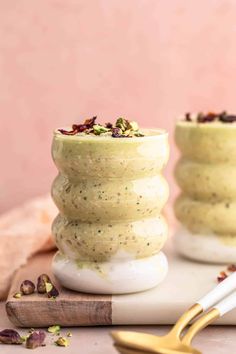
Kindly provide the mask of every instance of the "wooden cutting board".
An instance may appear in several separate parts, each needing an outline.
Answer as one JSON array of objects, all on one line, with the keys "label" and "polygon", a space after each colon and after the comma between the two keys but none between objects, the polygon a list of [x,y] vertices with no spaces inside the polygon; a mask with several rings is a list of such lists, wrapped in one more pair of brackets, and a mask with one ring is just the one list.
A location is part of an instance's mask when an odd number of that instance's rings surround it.
[{"label": "wooden cutting board", "polygon": [[[136,294],[108,296],[106,295],[93,295],[74,292],[61,287],[54,279],[56,285],[60,292],[60,296],[55,300],[48,299],[45,295],[36,294],[25,296],[19,299],[14,299],[13,294],[18,291],[20,285],[23,280],[28,279],[35,281],[40,273],[47,273],[52,277],[50,264],[51,266],[52,253],[38,255],[33,257],[28,264],[19,270],[13,281],[6,304],[6,310],[10,320],[16,325],[22,327],[45,327],[56,324],[63,326],[83,326],[129,324],[174,324],[181,313],[208,291],[217,284],[216,278],[220,270],[224,270],[224,266],[220,265],[209,265],[192,262],[177,256],[173,250],[170,242],[165,251],[169,260],[169,272],[165,281],[160,285],[152,290]],[[236,309],[218,321],[218,324],[236,325]]]}]

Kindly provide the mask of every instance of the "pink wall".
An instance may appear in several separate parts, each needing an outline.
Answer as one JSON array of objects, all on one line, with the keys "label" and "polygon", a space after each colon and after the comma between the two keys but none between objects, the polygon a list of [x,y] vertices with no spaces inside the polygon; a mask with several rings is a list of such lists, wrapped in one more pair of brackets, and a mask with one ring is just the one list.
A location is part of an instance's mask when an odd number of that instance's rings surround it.
[{"label": "pink wall", "polygon": [[[106,120],[122,115],[142,122],[142,126],[159,126],[168,129],[172,135],[175,117],[186,110],[228,109],[235,112],[236,48],[236,1],[230,0],[186,1],[182,0],[76,0],[0,0],[0,157],[1,161],[0,182],[0,212],[28,198],[47,191],[55,172],[50,156],[51,131],[54,127],[73,122],[78,117],[90,116],[96,114]],[[168,169],[170,174],[176,154],[172,148],[172,158]]]}]

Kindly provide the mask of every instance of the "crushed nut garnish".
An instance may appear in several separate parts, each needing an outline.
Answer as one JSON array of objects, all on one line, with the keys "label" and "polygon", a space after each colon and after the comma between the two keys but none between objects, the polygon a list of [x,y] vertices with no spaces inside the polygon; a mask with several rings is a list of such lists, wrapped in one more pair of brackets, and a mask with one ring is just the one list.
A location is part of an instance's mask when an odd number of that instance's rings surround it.
[{"label": "crushed nut garnish", "polygon": [[46,337],[46,335],[44,331],[38,330],[40,331],[34,331],[34,332],[30,334],[26,340],[26,348],[30,349],[34,349],[41,346],[44,346],[44,342]]},{"label": "crushed nut garnish", "polygon": [[20,287],[20,290],[23,295],[29,295],[33,293],[34,293],[35,289],[35,286],[33,282],[29,280],[24,280],[26,281],[23,281]]},{"label": "crushed nut garnish", "polygon": [[59,337],[55,342],[55,343],[57,346],[61,346],[65,347],[69,346],[69,342],[67,338],[61,337]]},{"label": "crushed nut garnish", "polygon": [[106,133],[110,130],[109,129],[99,124],[97,124],[93,126],[93,131],[92,131],[95,135],[99,135],[105,133]]},{"label": "crushed nut garnish", "polygon": [[144,135],[139,131],[139,127],[137,122],[128,120],[121,117],[117,119],[115,125],[109,122],[104,125],[100,124],[95,124],[96,117],[85,120],[84,124],[72,124],[72,130],[67,131],[63,129],[58,129],[59,132],[66,135],[74,135],[80,133],[92,134],[97,135],[101,135],[106,133],[110,133],[112,137],[117,138],[143,137]]},{"label": "crushed nut garnish", "polygon": [[118,127],[113,127],[112,130],[112,137],[117,138],[126,137],[122,134],[122,130]]},{"label": "crushed nut garnish", "polygon": [[1,331],[0,332],[0,343],[5,344],[22,344],[23,342],[23,341],[19,333],[16,331],[12,329],[5,329]]},{"label": "crushed nut garnish", "polygon": [[27,338],[30,336],[30,332],[29,334],[22,336],[21,337],[23,343],[26,342]]},{"label": "crushed nut garnish", "polygon": [[59,292],[55,286],[51,283],[46,282],[45,284],[46,288],[46,292],[49,298],[55,299],[55,298],[59,296]]},{"label": "crushed nut garnish", "polygon": [[72,333],[71,332],[67,332],[67,337],[72,337]]},{"label": "crushed nut garnish", "polygon": [[51,333],[56,334],[60,333],[61,327],[59,325],[56,325],[48,327],[48,332]]},{"label": "crushed nut garnish", "polygon": [[18,299],[22,297],[22,294],[20,292],[16,292],[13,296],[14,298]]},{"label": "crushed nut garnish", "polygon": [[42,294],[46,293],[46,283],[51,283],[51,281],[48,275],[46,274],[42,274],[38,277],[37,284],[37,292]]}]

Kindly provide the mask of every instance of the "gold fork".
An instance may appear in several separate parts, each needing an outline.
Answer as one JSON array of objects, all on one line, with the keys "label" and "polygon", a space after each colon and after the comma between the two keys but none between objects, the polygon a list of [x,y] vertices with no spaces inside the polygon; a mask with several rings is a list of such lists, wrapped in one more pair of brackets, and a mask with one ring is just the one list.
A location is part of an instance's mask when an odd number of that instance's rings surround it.
[{"label": "gold fork", "polygon": [[216,319],[232,309],[236,306],[236,294],[231,295],[219,303],[207,313],[198,319],[189,329],[186,335],[181,340],[181,335],[188,324],[200,314],[208,309],[217,302],[236,289],[236,273],[233,274],[219,284],[205,296],[194,304],[191,308],[184,313],[168,334],[162,337],[144,333],[120,331],[114,331],[111,333],[118,351],[123,354],[131,354],[136,353],[140,354],[147,353],[155,353],[170,354],[185,353],[200,354],[200,352],[190,346],[193,338],[198,332]]}]

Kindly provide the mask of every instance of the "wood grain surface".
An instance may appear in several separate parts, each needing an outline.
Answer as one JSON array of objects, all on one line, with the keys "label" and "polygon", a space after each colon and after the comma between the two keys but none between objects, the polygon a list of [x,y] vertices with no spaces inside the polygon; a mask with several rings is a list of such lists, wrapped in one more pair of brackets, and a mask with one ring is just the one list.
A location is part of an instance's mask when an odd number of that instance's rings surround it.
[{"label": "wood grain surface", "polygon": [[[107,295],[92,295],[71,291],[61,287],[52,275],[50,270],[53,253],[39,254],[33,257],[26,266],[22,267],[16,274],[13,280],[12,284],[6,304],[6,311],[11,322],[17,326],[22,327],[46,327],[57,324],[64,326],[80,326],[103,325],[108,325],[112,324],[112,313],[111,296]],[[50,299],[45,295],[36,293],[29,295],[23,296],[19,299],[15,299],[13,295],[18,292],[22,281],[28,279],[36,282],[38,276],[43,273],[47,273],[55,284],[61,294],[56,300]]]}]

